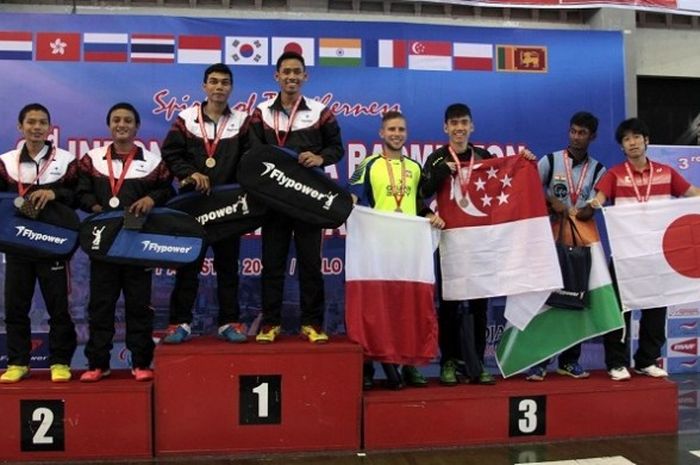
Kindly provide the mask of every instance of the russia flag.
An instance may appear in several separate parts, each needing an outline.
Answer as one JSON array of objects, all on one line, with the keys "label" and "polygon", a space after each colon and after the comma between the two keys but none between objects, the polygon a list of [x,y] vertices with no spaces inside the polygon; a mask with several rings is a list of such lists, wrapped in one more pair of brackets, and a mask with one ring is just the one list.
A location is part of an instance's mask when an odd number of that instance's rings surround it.
[{"label": "russia flag", "polygon": [[121,33],[85,33],[83,37],[83,43],[84,61],[113,62],[127,62],[127,53],[128,35]]}]

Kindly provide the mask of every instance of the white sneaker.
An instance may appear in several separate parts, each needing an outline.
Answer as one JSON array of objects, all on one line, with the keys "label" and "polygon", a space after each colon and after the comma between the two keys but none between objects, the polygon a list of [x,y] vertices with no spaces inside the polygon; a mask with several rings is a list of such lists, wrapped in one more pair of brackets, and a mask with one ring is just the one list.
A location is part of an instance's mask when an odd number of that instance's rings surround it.
[{"label": "white sneaker", "polygon": [[608,371],[610,376],[613,381],[622,381],[627,380],[631,378],[631,374],[629,372],[626,367],[617,367],[619,368],[614,368]]},{"label": "white sneaker", "polygon": [[641,374],[652,377],[659,378],[668,377],[668,372],[663,369],[655,365],[650,365],[640,369],[635,368],[635,372]]}]

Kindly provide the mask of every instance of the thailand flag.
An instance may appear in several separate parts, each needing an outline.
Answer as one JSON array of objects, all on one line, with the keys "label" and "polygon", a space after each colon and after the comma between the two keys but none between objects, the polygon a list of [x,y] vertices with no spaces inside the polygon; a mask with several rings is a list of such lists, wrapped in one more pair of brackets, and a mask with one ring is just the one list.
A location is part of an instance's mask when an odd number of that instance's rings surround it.
[{"label": "thailand flag", "polygon": [[18,32],[0,31],[0,60],[31,60],[32,58],[33,47],[32,34],[31,32]]},{"label": "thailand flag", "polygon": [[113,62],[127,62],[127,57],[128,35],[123,33],[85,33],[83,36],[83,51],[84,61]]},{"label": "thailand flag", "polygon": [[218,36],[200,36],[184,35],[179,37],[177,57],[177,62],[185,64],[209,64],[221,62],[221,38]]},{"label": "thailand flag", "polygon": [[143,34],[131,34],[131,49],[130,58],[132,63],[174,63],[175,59],[175,39],[173,35],[163,34],[165,35]]},{"label": "thailand flag", "polygon": [[424,364],[430,362],[437,354],[437,326],[434,304],[434,251],[432,229],[426,218],[390,212],[382,212],[365,207],[355,206],[347,221],[346,258],[346,326],[348,337],[362,346],[366,356],[383,362],[405,364]]}]

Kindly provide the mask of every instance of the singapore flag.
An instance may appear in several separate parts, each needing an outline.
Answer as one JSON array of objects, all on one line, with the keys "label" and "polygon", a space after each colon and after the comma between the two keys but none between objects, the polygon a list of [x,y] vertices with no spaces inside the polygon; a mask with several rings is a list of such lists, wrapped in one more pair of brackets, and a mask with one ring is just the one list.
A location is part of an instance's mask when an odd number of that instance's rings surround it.
[{"label": "singapore flag", "polygon": [[[452,176],[445,181],[450,186],[443,186],[438,193],[438,212],[447,224],[440,238],[440,250],[443,298],[447,300],[461,300],[498,296],[509,296],[506,305],[506,318],[515,326],[522,330],[541,308],[551,291],[563,287],[561,274],[541,183],[535,164],[520,156],[487,159],[475,164],[466,189],[462,187],[458,176]],[[462,165],[461,170],[469,169]]]},{"label": "singapore flag", "polygon": [[604,216],[609,238],[623,309],[642,309],[700,301],[700,197],[658,200],[649,202],[618,205],[604,209]]}]

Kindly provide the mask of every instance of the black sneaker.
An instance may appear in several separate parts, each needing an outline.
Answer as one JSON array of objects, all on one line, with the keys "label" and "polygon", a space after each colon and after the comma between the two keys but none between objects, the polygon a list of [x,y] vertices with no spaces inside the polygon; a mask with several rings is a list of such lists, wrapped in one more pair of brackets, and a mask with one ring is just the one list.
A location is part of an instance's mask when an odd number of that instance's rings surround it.
[{"label": "black sneaker", "polygon": [[428,387],[428,381],[420,372],[415,366],[406,365],[402,367],[401,373],[403,380],[407,385],[415,387]]}]

